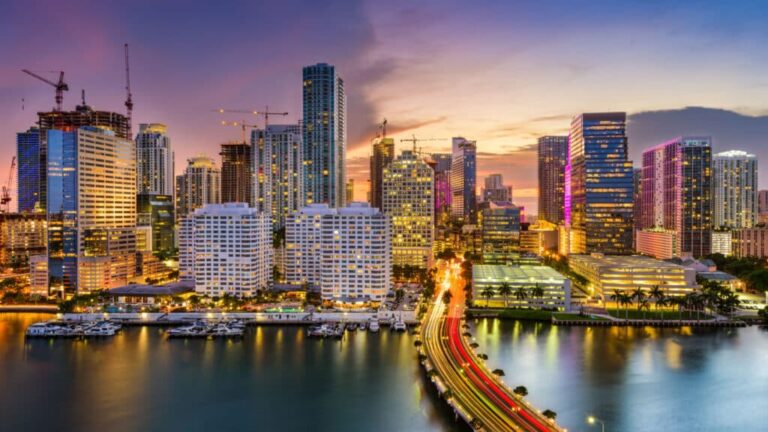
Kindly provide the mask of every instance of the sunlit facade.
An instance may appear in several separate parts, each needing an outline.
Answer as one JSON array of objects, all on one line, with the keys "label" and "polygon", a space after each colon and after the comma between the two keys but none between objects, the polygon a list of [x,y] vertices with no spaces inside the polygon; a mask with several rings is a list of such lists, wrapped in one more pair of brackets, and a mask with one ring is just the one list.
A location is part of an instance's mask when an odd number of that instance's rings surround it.
[{"label": "sunlit facade", "polygon": [[568,136],[545,136],[538,138],[538,219],[557,224],[563,221],[564,216],[565,180],[565,167],[567,162],[568,146]]},{"label": "sunlit facade", "polygon": [[757,223],[758,207],[758,165],[756,156],[743,151],[732,150],[715,154],[713,159],[714,181],[714,227],[737,229],[753,227]]},{"label": "sunlit facade", "polygon": [[433,198],[434,176],[433,170],[414,152],[405,150],[383,170],[382,212],[391,219],[391,230],[392,264],[400,266],[408,265],[427,269],[432,265],[432,244],[434,237],[434,213]]},{"label": "sunlit facade", "polygon": [[657,285],[668,296],[681,296],[691,292],[698,288],[696,281],[696,273],[694,269],[644,256],[635,255],[627,256],[594,254],[590,255],[570,255],[568,262],[571,270],[587,279],[589,295],[602,298],[606,302],[614,292],[628,293],[639,287],[647,293]]},{"label": "sunlit facade", "polygon": [[691,255],[695,257],[709,255],[711,247],[712,213],[712,196],[711,139],[707,137],[679,137],[645,150],[642,157],[641,198],[642,206],[636,211],[637,227],[643,231],[652,231],[647,234],[637,233],[638,242],[636,248],[638,252],[662,258],[668,258],[666,253],[662,255],[656,253],[657,249],[647,249],[646,246],[654,246],[649,242],[640,242],[642,238],[652,239],[659,238],[660,229],[675,233],[673,256]]},{"label": "sunlit facade", "polygon": [[303,68],[303,156],[304,160],[303,173],[305,204],[318,203],[327,203],[332,207],[343,207],[345,203],[347,126],[346,121],[346,98],[343,79],[339,76],[333,65],[320,63]]},{"label": "sunlit facade", "polygon": [[612,254],[632,254],[633,206],[633,175],[632,162],[627,159],[626,113],[589,113],[576,116],[571,123],[569,142],[569,160],[566,170],[566,176],[570,176],[570,187],[566,192],[566,207],[570,213],[566,219],[570,232],[570,253],[577,254],[597,252]]},{"label": "sunlit facade", "polygon": [[[48,190],[48,252],[49,290],[51,295],[69,296],[126,284],[134,276],[136,247],[135,230],[137,218],[136,207],[136,155],[134,141],[116,137],[112,131],[93,127],[83,127],[71,132],[47,130]],[[108,271],[102,270],[106,264]]]}]

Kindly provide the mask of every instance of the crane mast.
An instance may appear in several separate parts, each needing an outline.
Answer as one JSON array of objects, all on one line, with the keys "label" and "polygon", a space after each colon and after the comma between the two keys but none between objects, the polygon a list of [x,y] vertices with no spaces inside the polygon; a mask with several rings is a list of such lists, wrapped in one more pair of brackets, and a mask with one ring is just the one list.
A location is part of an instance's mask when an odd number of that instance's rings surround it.
[{"label": "crane mast", "polygon": [[127,96],[126,98],[125,105],[127,112],[127,133],[129,138],[133,139],[132,130],[132,116],[133,106],[132,95],[130,85],[130,78],[129,55],[129,45],[126,43],[124,46],[125,61],[125,65],[126,85],[125,87]]}]

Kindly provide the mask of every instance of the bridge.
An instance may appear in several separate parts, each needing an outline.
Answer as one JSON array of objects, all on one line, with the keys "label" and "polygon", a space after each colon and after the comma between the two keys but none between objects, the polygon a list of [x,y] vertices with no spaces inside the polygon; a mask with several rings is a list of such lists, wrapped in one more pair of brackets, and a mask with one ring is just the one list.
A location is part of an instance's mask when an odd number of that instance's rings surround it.
[{"label": "bridge", "polygon": [[[422,350],[426,357],[424,364],[428,371],[432,371],[432,378],[441,393],[459,416],[463,418],[474,430],[489,431],[564,431],[527,402],[512,392],[498,376],[494,375],[474,353],[462,328],[464,307],[464,298],[458,265],[449,265],[441,273],[439,284],[440,293],[430,307],[422,326]],[[452,292],[452,299],[449,305],[444,304],[442,296],[447,292]]]}]

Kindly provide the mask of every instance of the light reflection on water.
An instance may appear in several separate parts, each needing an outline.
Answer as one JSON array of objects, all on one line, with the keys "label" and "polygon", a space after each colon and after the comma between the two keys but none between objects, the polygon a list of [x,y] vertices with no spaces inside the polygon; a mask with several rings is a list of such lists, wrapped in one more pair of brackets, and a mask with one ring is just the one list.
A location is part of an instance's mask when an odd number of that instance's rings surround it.
[{"label": "light reflection on water", "polygon": [[541,409],[551,408],[558,413],[558,421],[572,431],[591,430],[584,422],[588,413],[606,419],[607,431],[695,431],[762,430],[768,418],[768,331],[757,327],[726,329],[599,327],[558,327],[545,323],[519,322],[479,319],[471,322],[473,334],[480,345],[479,351],[489,354],[489,367],[503,369],[506,374],[505,381],[512,386],[525,385],[530,393],[529,399]]},{"label": "light reflection on water", "polygon": [[304,327],[259,327],[248,330],[243,340],[166,340],[162,329],[154,327],[128,328],[114,338],[102,340],[24,340],[24,330],[32,322],[49,319],[49,315],[25,314],[0,314],[0,430],[113,431],[164,430],[206,431],[218,430],[340,431],[436,431],[457,429],[455,424],[426,388],[418,368],[412,335],[391,333],[383,329],[378,335],[360,331],[348,334],[343,341],[306,339]]}]

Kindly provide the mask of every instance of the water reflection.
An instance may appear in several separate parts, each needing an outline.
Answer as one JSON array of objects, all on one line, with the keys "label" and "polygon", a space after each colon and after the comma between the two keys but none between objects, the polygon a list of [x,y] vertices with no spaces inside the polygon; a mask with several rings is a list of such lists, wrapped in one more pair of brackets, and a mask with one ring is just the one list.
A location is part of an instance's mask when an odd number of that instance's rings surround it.
[{"label": "water reflection", "polygon": [[489,353],[489,367],[505,369],[510,385],[525,385],[530,390],[530,399],[542,408],[550,408],[558,412],[558,420],[572,430],[585,430],[584,418],[589,413],[606,419],[610,430],[720,431],[725,430],[760,429],[768,419],[768,382],[757,378],[768,376],[765,366],[768,356],[768,334],[755,327],[740,329],[724,329],[601,327],[562,327],[530,322],[489,322],[483,319],[474,321],[472,331],[480,345],[479,351]]}]

